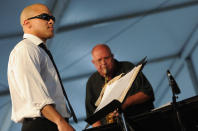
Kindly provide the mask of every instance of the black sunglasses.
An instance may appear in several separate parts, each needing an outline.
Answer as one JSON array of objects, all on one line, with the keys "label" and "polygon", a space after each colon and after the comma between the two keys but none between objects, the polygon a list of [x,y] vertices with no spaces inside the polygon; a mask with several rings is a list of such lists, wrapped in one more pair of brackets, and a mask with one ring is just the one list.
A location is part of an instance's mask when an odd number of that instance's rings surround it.
[{"label": "black sunglasses", "polygon": [[40,14],[40,15],[28,18],[27,20],[38,18],[38,19],[42,19],[48,21],[50,21],[51,18],[55,23],[55,17],[53,16],[48,15],[50,14],[42,13],[44,14]]}]

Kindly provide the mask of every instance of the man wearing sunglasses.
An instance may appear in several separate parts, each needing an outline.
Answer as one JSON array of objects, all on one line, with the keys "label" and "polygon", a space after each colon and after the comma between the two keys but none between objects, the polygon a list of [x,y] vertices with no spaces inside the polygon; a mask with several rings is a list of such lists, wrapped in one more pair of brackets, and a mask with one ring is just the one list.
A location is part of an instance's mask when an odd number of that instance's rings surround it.
[{"label": "man wearing sunglasses", "polygon": [[74,131],[73,127],[68,123],[68,119],[71,115],[66,106],[61,83],[57,69],[53,62],[50,56],[46,52],[40,45],[45,46],[47,39],[52,38],[54,34],[54,30],[53,26],[55,21],[55,17],[51,13],[49,9],[43,4],[35,4],[25,7],[21,14],[20,20],[24,33],[24,39],[17,44],[12,51],[9,58],[8,69],[8,79],[10,92],[12,103],[12,114],[11,119],[16,122],[22,122],[22,131]]}]

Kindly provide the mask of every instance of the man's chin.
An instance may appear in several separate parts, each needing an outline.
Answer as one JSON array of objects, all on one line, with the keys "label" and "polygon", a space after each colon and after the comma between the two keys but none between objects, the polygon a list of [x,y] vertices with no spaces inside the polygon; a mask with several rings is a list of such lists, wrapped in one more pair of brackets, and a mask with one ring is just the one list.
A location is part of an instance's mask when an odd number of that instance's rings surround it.
[{"label": "man's chin", "polygon": [[52,38],[54,35],[55,34],[52,34],[48,36],[48,39]]}]

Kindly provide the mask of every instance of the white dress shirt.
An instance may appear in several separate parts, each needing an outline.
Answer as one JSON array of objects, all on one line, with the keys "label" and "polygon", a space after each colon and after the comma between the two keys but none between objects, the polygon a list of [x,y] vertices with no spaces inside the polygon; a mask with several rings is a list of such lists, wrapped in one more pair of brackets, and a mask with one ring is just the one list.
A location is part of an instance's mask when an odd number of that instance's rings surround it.
[{"label": "white dress shirt", "polygon": [[8,80],[10,92],[12,103],[12,114],[11,119],[16,122],[22,122],[24,118],[42,117],[41,110],[45,105],[49,104],[53,104],[58,112],[64,117],[69,118],[71,116],[66,106],[66,103],[58,77],[57,73],[47,53],[42,49],[38,45],[44,42],[37,37],[33,35],[29,34],[24,34],[24,39],[16,45],[10,54],[8,65]]}]

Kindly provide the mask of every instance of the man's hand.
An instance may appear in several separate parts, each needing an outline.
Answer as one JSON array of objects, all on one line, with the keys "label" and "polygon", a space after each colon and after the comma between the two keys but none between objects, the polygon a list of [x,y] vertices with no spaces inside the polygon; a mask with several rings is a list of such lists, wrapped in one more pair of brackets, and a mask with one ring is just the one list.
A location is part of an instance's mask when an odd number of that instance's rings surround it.
[{"label": "man's hand", "polygon": [[110,124],[116,122],[118,119],[119,114],[117,109],[107,115],[106,118],[107,123]]},{"label": "man's hand", "polygon": [[64,119],[62,119],[56,123],[59,131],[74,131],[74,129],[70,124],[69,126],[69,122],[68,124]]},{"label": "man's hand", "polygon": [[119,115],[117,108],[116,110],[115,110],[112,112],[108,114],[113,117],[118,117]]},{"label": "man's hand", "polygon": [[101,122],[99,121],[95,122],[93,125],[92,123],[92,127],[96,127],[101,126]]}]

